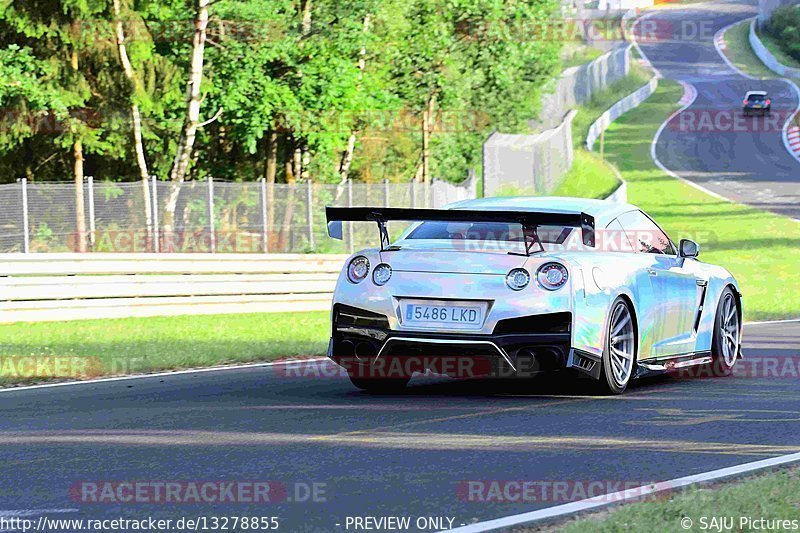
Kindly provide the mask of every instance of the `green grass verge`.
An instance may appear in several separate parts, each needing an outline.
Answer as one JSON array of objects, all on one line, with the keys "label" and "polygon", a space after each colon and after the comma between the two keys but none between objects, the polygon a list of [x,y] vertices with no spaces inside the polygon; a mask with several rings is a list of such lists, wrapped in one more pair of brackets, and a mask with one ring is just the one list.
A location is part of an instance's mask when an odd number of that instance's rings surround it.
[{"label": "green grass verge", "polygon": [[723,52],[730,61],[738,68],[744,72],[758,78],[773,78],[777,76],[763,64],[753,51],[749,42],[749,32],[750,20],[745,20],[733,26],[724,33],[724,40],[727,47]]},{"label": "green grass verge", "polygon": [[800,224],[787,218],[745,206],[717,199],[668,175],[656,167],[650,157],[650,145],[659,126],[675,110],[683,89],[675,82],[662,80],[657,91],[641,106],[627,113],[612,124],[606,135],[606,156],[620,171],[627,182],[629,201],[651,214],[676,241],[683,236],[695,237],[702,245],[701,259],[724,267],[731,271],[740,283],[744,297],[745,317],[748,321],[800,317],[800,278],[797,274],[797,267],[800,263]]},{"label": "green grass verge", "polygon": [[562,69],[566,69],[574,66],[578,66],[592,61],[603,54],[604,52],[592,46],[581,43],[566,43],[560,52],[561,64]]},{"label": "green grass verge", "polygon": [[[0,325],[0,358],[35,356],[92,357],[92,369],[99,370],[104,374],[131,373],[210,366],[238,362],[267,361],[290,356],[320,355],[325,353],[329,334],[329,312],[299,312],[288,317],[280,313],[132,318],[62,322],[24,323]],[[22,381],[19,371],[20,365],[9,366],[8,359],[0,362],[0,381]]]},{"label": "green grass verge", "polygon": [[785,52],[781,45],[780,41],[770,33],[765,31],[760,31],[757,29],[756,33],[765,46],[774,56],[780,63],[786,66],[794,68],[800,68],[800,63],[796,59]]},{"label": "green grass verge", "polygon": [[575,148],[572,168],[566,175],[560,185],[551,194],[555,196],[568,196],[594,198],[605,198],[619,186],[620,182],[614,169],[607,161],[603,161],[597,153],[588,151],[582,148]]},{"label": "green grass verge", "polygon": [[704,521],[708,526],[712,517],[732,517],[734,524],[732,531],[785,531],[784,527],[765,527],[739,521],[742,517],[756,519],[798,519],[798,507],[800,503],[800,473],[795,469],[753,477],[740,482],[705,488],[692,488],[663,500],[641,502],[618,507],[610,511],[574,521],[557,529],[564,533],[587,533],[641,531],[677,532],[691,530],[719,530],[712,527],[703,527]]}]

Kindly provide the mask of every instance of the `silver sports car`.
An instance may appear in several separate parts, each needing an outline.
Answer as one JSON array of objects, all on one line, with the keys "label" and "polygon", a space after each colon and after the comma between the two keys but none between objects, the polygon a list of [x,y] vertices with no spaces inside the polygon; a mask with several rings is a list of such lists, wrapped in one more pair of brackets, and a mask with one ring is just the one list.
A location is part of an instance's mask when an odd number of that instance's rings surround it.
[{"label": "silver sports car", "polygon": [[[327,207],[329,236],[342,239],[344,222],[370,221],[378,225],[380,248],[361,250],[349,258],[338,280],[333,299],[329,357],[346,369],[354,385],[367,390],[395,390],[406,385],[413,372],[431,372],[456,376],[516,376],[563,370],[592,377],[606,393],[622,393],[633,377],[696,366],[729,373],[741,355],[742,305],[738,283],[726,269],[698,261],[699,245],[685,238],[677,246],[649,216],[633,205],[598,200],[552,197],[515,197],[469,200],[438,209],[359,207],[349,208]],[[395,241],[390,241],[387,223],[402,220],[410,224]]]}]

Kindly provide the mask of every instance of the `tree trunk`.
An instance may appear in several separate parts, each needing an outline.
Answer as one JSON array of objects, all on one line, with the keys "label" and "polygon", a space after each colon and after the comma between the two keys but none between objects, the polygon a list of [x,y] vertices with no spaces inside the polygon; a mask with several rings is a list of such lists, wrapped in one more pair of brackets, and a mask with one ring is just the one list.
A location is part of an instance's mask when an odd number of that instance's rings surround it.
[{"label": "tree trunk", "polygon": [[307,35],[311,32],[311,20],[312,4],[312,0],[303,0],[302,5],[302,21],[301,28],[303,37]]},{"label": "tree trunk", "polygon": [[[76,137],[73,143],[73,150],[74,164],[73,171],[74,175],[75,197],[76,227],[76,251],[83,253],[87,251],[87,236],[85,216],[85,203],[83,183],[84,181],[84,158],[82,140],[79,133],[76,133]],[[77,75],[79,66],[79,60],[77,50],[73,49],[71,53],[71,67]]]},{"label": "tree trunk", "polygon": [[269,132],[266,138],[266,160],[264,177],[267,185],[266,195],[267,213],[267,228],[270,229],[274,227],[275,204],[274,201],[274,186],[276,178],[277,170],[278,136],[274,130]]},{"label": "tree trunk", "polygon": [[84,159],[82,141],[78,138],[73,145],[74,167],[75,200],[76,220],[76,230],[77,238],[76,243],[77,251],[82,253],[87,252],[87,234],[85,216],[85,203],[83,181],[84,183]]},{"label": "tree trunk", "polygon": [[429,97],[426,107],[423,112],[422,119],[422,160],[421,181],[426,184],[430,179],[430,147],[431,125],[434,115],[435,93]]},{"label": "tree trunk", "polygon": [[[291,237],[293,233],[292,223],[293,217],[295,194],[295,187],[287,187],[286,202],[281,230],[279,236],[279,246],[282,251],[286,252],[291,251]],[[287,185],[295,185],[297,178],[302,174],[302,149],[293,141],[294,147],[290,146],[292,153],[291,161],[287,161],[287,169],[286,179]]]},{"label": "tree trunk", "polygon": [[304,144],[302,148],[301,170],[300,173],[301,180],[305,182],[310,181],[310,153],[308,145]]},{"label": "tree trunk", "polygon": [[152,206],[149,190],[149,173],[145,155],[142,134],[140,110],[136,101],[136,93],[137,87],[135,74],[127,53],[125,42],[126,38],[121,15],[120,0],[113,0],[116,31],[116,37],[119,57],[124,73],[130,84],[132,92],[131,107],[131,116],[135,151],[137,164],[141,181],[145,215],[146,237],[146,250],[153,250]]},{"label": "tree trunk", "polygon": [[171,187],[165,207],[164,218],[164,225],[165,233],[170,233],[173,227],[175,210],[182,183],[186,177],[199,124],[201,101],[201,84],[203,75],[204,59],[204,50],[207,34],[209,0],[197,0],[197,5],[195,19],[195,30],[193,38],[191,67],[186,96],[186,115],[181,133],[177,151],[170,174]]},{"label": "tree trunk", "polygon": [[[349,172],[352,162],[354,150],[356,142],[357,133],[359,129],[359,121],[356,117],[356,122],[351,130],[346,149],[342,156],[339,168],[340,183],[342,184],[346,182],[349,176]],[[363,45],[359,53],[358,68],[359,70],[358,87],[360,90],[360,84],[366,64],[366,45]],[[369,32],[370,20],[370,14],[365,14],[363,25],[363,31],[365,35]],[[337,199],[341,193],[337,188]]]}]

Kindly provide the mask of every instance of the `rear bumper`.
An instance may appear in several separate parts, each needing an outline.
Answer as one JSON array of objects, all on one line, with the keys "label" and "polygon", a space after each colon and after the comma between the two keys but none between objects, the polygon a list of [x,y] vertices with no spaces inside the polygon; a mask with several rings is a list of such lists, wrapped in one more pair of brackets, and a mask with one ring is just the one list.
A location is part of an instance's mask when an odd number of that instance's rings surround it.
[{"label": "rear bumper", "polygon": [[[521,321],[496,327],[493,334],[424,332],[389,330],[387,319],[380,315],[348,306],[345,310],[334,308],[334,319],[328,356],[351,373],[372,377],[408,377],[415,372],[431,371],[456,377],[517,377],[570,368],[592,375],[597,365],[582,360],[581,354],[576,354],[571,345],[571,313],[559,313],[521,317]],[[513,331],[516,327],[523,327],[528,331],[539,329],[533,333]]]}]

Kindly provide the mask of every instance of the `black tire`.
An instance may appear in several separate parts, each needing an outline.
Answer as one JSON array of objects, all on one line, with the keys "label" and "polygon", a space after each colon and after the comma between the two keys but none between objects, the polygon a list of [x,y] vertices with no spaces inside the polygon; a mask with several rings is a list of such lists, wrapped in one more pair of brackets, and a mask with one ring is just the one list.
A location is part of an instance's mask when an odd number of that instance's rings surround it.
[{"label": "black tire", "polygon": [[712,337],[712,373],[716,376],[727,376],[731,374],[741,349],[741,312],[738,300],[731,287],[726,287],[721,294],[716,310],[714,326]]},{"label": "black tire", "polygon": [[394,393],[402,391],[406,386],[411,378],[372,378],[356,377],[349,373],[350,380],[354,386],[365,391],[376,393]]},{"label": "black tire", "polygon": [[[635,370],[638,353],[638,346],[635,316],[629,304],[622,298],[617,298],[611,307],[609,315],[600,373],[598,384],[599,390],[602,394],[617,395],[624,392],[633,376]],[[627,346],[624,350],[629,353],[630,359],[622,358],[617,354],[621,353],[620,347],[622,342],[627,342]],[[624,360],[628,365],[624,378],[620,378],[620,365]],[[629,321],[622,325],[621,329],[617,331],[624,320],[619,313],[626,313]],[[612,335],[615,331],[616,342],[612,342]],[[624,340],[622,339],[630,334],[630,339]]]}]

